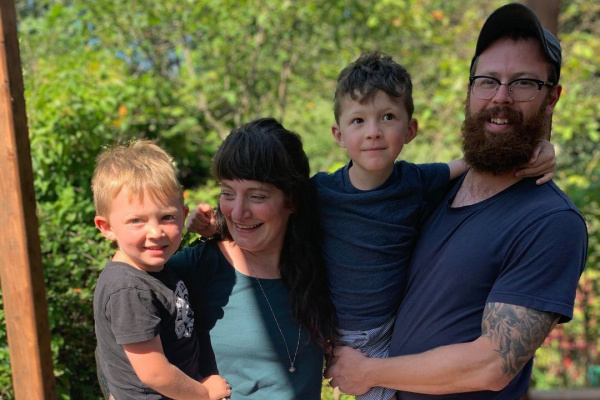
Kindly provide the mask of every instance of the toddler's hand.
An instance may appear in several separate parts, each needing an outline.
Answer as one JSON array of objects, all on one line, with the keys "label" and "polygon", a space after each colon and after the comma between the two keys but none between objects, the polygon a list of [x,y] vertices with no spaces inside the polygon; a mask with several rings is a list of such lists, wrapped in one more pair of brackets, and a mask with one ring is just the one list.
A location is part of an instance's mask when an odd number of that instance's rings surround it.
[{"label": "toddler's hand", "polygon": [[216,232],[216,219],[215,212],[209,204],[201,203],[191,211],[186,221],[186,228],[191,232],[199,234],[204,237],[212,237]]},{"label": "toddler's hand", "polygon": [[225,379],[218,375],[212,375],[202,380],[202,384],[207,388],[210,400],[220,400],[224,398],[228,398],[231,394],[231,387]]}]

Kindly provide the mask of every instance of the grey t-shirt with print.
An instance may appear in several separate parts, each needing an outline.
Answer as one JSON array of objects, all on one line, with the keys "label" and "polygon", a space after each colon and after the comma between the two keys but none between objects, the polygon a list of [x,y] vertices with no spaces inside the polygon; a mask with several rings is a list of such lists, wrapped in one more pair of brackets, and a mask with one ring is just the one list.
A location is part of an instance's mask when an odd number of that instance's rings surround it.
[{"label": "grey t-shirt with print", "polygon": [[159,272],[148,272],[137,269],[125,263],[110,261],[99,276],[94,295],[94,307],[95,331],[98,343],[98,366],[106,377],[110,393],[118,400],[133,399],[167,399],[140,381],[128,360],[122,345],[146,341],[160,335],[164,353],[169,362],[176,366],[193,379],[199,380],[198,364],[199,356],[199,343],[194,327],[194,314],[190,306],[187,288],[174,271],[166,267]]}]

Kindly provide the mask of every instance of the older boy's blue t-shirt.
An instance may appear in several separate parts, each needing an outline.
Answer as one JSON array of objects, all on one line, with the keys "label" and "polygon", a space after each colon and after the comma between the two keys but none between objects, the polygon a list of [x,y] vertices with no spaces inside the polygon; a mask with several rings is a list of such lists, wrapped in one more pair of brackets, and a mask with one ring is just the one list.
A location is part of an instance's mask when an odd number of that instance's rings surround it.
[{"label": "older boy's blue t-shirt", "polygon": [[326,260],[331,297],[336,309],[339,328],[350,330],[366,330],[378,327],[394,316],[401,300],[409,263],[419,224],[431,209],[442,198],[449,181],[449,167],[442,163],[416,165],[401,161],[395,163],[393,172],[384,184],[377,188],[365,191],[357,189],[351,184],[348,173],[352,162],[332,174],[318,173],[312,178],[318,191],[321,224],[324,231],[323,240],[323,249]]}]

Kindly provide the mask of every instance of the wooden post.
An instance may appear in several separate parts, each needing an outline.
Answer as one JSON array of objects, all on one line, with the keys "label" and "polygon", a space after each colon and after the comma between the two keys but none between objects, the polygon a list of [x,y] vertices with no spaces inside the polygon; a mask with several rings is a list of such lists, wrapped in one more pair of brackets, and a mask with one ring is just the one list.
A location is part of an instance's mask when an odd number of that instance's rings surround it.
[{"label": "wooden post", "polygon": [[15,5],[14,0],[0,0],[0,211],[0,253],[3,259],[0,265],[0,274],[15,396],[17,400],[56,400],[56,393],[50,347],[50,339],[36,210],[24,93],[17,34]]}]

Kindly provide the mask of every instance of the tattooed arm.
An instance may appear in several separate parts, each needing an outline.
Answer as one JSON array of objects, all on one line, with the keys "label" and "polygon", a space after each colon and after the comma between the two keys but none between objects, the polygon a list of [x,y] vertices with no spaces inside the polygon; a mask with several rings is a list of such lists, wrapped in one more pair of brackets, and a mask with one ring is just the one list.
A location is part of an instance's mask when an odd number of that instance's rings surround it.
[{"label": "tattooed arm", "polygon": [[482,325],[482,337],[487,337],[494,345],[495,350],[502,357],[502,371],[509,382],[533,356],[535,352],[541,345],[547,336],[557,323],[559,318],[558,314],[541,312],[533,309],[502,303],[487,303],[484,310]]},{"label": "tattooed arm", "polygon": [[485,308],[482,320],[482,335],[473,342],[443,346],[419,354],[387,358],[387,359],[368,358],[358,351],[347,347],[339,347],[334,350],[334,360],[331,366],[327,368],[325,375],[332,378],[331,385],[340,387],[343,392],[351,394],[362,394],[376,385],[404,391],[429,394],[443,394],[487,390],[501,391],[523,367],[532,356],[558,321],[559,315],[542,312],[532,309],[503,303],[488,303]]}]

